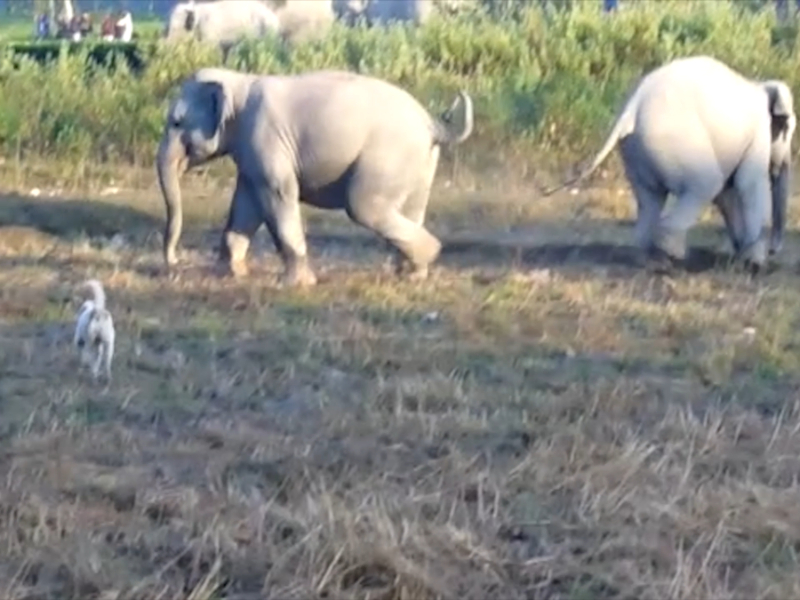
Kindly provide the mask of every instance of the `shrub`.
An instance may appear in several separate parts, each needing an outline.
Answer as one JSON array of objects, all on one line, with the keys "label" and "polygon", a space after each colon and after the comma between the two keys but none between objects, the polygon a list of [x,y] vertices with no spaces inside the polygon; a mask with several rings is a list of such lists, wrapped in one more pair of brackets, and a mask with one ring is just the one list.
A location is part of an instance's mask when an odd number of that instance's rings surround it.
[{"label": "shrub", "polygon": [[[312,69],[338,68],[376,75],[404,86],[437,113],[459,87],[469,90],[476,102],[476,135],[498,144],[521,139],[533,149],[584,154],[598,148],[628,89],[644,73],[672,58],[703,53],[717,57],[751,77],[784,77],[800,96],[796,26],[776,26],[772,9],[731,3],[666,0],[659,2],[633,3],[615,15],[602,14],[599,3],[575,2],[571,10],[548,10],[536,3],[473,12],[456,17],[437,17],[421,28],[395,25],[385,29],[348,28],[337,24],[326,38],[285,48],[276,39],[250,40],[239,45],[227,58],[226,66],[259,73],[296,73]],[[145,67],[140,72],[125,60],[107,61],[115,50],[87,45],[70,51],[63,50],[51,61],[33,55],[53,49],[17,53],[7,47],[0,58],[0,147],[4,154],[21,158],[34,156],[79,162],[150,162],[153,158],[166,105],[178,82],[198,67],[224,64],[219,50],[190,41],[175,45],[156,40],[141,40],[134,50]]]}]

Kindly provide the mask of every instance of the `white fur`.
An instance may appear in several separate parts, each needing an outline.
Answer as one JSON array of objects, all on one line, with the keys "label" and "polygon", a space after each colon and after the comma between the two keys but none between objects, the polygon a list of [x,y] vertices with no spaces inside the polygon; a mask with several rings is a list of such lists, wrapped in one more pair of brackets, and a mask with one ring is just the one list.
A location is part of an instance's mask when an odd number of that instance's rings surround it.
[{"label": "white fur", "polygon": [[115,332],[112,316],[106,308],[106,297],[102,286],[98,280],[93,279],[85,282],[84,286],[89,288],[93,294],[93,299],[84,301],[79,311],[75,331],[74,344],[80,351],[82,364],[91,365],[92,375],[96,381],[102,365],[108,381],[111,377],[111,364],[114,352]]}]

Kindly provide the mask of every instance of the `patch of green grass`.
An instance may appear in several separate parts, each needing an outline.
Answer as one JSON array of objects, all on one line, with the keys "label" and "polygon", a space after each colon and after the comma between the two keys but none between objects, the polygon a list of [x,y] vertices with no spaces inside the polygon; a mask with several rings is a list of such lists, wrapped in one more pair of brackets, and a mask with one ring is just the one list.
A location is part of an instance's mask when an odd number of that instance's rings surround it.
[{"label": "patch of green grass", "polygon": [[0,23],[0,43],[7,41],[27,40],[32,38],[35,30],[34,24],[32,19],[26,19],[10,17],[4,17],[2,23]]}]

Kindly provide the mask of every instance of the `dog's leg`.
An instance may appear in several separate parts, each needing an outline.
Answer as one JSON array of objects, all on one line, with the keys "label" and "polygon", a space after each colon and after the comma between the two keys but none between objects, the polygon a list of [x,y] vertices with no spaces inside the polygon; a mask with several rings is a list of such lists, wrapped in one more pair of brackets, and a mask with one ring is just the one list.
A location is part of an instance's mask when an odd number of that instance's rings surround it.
[{"label": "dog's leg", "polygon": [[95,381],[98,379],[101,366],[102,362],[102,355],[101,348],[95,347],[95,359],[92,365],[92,375]]},{"label": "dog's leg", "polygon": [[80,359],[81,367],[85,367],[91,365],[91,355],[90,350],[85,343],[81,348],[80,355]]},{"label": "dog's leg", "polygon": [[113,340],[109,340],[104,343],[102,347],[104,351],[104,367],[106,379],[110,382],[111,378],[111,365],[113,357],[114,349]]}]

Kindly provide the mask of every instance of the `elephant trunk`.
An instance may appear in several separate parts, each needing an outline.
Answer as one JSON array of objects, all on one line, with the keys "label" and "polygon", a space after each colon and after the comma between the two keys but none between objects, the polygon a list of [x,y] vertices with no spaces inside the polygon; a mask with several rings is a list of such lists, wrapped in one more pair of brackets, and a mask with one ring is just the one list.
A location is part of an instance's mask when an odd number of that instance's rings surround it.
[{"label": "elephant trunk", "polygon": [[451,106],[441,117],[437,125],[435,139],[437,143],[453,144],[458,144],[466,140],[472,133],[474,121],[473,116],[473,103],[471,97],[462,89]]},{"label": "elephant trunk", "polygon": [[186,151],[178,136],[166,134],[163,138],[158,150],[157,161],[157,170],[159,183],[165,202],[167,218],[163,241],[163,254],[167,268],[177,263],[175,252],[182,228],[182,203],[179,179],[187,167]]},{"label": "elephant trunk", "polygon": [[770,254],[775,254],[780,251],[782,246],[786,222],[786,215],[788,198],[790,186],[791,170],[788,163],[784,161],[779,168],[777,174],[773,177],[771,189],[772,191],[772,229],[770,245]]}]

